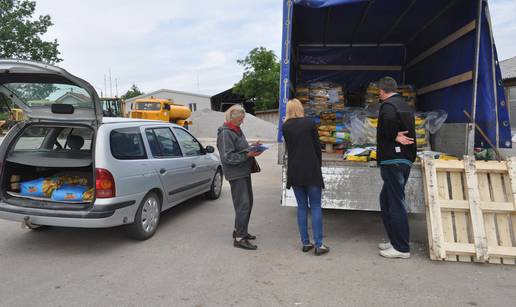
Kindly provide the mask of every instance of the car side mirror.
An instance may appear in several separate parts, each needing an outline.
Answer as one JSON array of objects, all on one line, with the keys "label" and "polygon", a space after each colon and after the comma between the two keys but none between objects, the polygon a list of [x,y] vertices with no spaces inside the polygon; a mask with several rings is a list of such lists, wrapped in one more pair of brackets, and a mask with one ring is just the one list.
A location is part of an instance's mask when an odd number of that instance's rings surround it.
[{"label": "car side mirror", "polygon": [[213,146],[209,146],[209,145],[205,147],[205,152],[208,153],[214,153],[215,150]]}]

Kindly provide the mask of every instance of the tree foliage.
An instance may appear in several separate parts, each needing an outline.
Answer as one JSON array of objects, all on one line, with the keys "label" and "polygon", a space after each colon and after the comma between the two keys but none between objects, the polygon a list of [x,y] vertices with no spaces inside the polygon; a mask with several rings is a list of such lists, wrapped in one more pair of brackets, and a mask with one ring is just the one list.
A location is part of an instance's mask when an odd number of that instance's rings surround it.
[{"label": "tree foliage", "polygon": [[126,99],[128,99],[139,96],[144,94],[137,86],[136,84],[133,84],[130,88],[121,98]]},{"label": "tree foliage", "polygon": [[49,15],[34,17],[36,5],[35,1],[25,0],[0,0],[0,58],[14,58],[39,61],[49,63],[57,63],[63,60],[59,57],[58,44],[57,40],[49,41],[45,41],[42,37],[53,24]]},{"label": "tree foliage", "polygon": [[255,110],[264,110],[272,108],[278,100],[279,96],[280,65],[277,57],[272,50],[268,50],[263,47],[259,47],[250,51],[244,60],[237,60],[237,63],[245,67],[242,79],[234,86],[233,92],[242,96],[255,102]]}]

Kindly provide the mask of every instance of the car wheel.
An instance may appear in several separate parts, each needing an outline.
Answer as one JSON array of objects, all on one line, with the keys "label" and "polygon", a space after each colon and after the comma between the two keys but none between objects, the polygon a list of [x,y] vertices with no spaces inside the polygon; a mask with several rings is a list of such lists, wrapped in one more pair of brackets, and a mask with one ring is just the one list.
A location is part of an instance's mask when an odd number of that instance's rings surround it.
[{"label": "car wheel", "polygon": [[156,193],[150,192],[143,200],[140,205],[137,211],[134,222],[128,226],[128,230],[131,237],[138,240],[145,240],[153,236],[158,226],[160,218],[161,208],[161,204],[159,198]]},{"label": "car wheel", "polygon": [[216,172],[213,178],[210,191],[207,192],[206,195],[208,199],[214,200],[219,198],[221,193],[223,178],[221,169],[219,167]]}]

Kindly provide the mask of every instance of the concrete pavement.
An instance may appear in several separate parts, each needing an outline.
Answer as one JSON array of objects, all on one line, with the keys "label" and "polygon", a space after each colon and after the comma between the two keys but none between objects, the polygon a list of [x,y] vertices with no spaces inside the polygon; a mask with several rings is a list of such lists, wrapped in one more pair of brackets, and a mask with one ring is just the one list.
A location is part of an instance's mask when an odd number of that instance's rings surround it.
[{"label": "concrete pavement", "polygon": [[23,230],[15,223],[0,220],[0,306],[363,306],[445,306],[511,306],[516,302],[516,266],[442,262],[434,262],[428,258],[425,220],[423,216],[411,216],[412,238],[412,258],[408,260],[390,260],[379,257],[376,244],[385,237],[379,214],[375,212],[324,211],[325,242],[332,248],[330,254],[318,257],[300,252],[295,208],[280,207],[280,169],[276,164],[276,153],[273,149],[258,158],[263,172],[253,177],[255,204],[251,220],[250,232],[258,236],[257,243],[260,248],[256,251],[244,251],[233,247],[231,236],[234,214],[228,185],[225,181],[221,198],[215,201],[196,198],[164,213],[157,233],[152,239],[138,243],[127,238],[123,228],[107,229],[84,229],[50,228],[40,231]]}]

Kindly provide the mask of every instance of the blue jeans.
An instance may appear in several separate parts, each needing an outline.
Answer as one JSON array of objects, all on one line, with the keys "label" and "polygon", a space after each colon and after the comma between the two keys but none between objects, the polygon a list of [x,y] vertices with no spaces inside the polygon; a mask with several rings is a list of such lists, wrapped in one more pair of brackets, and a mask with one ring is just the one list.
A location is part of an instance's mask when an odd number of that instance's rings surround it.
[{"label": "blue jeans", "polygon": [[307,229],[308,209],[310,208],[312,216],[312,229],[316,247],[320,247],[322,245],[323,231],[322,219],[321,198],[322,191],[320,186],[292,186],[298,204],[297,211],[297,218],[302,245],[306,245],[310,244],[310,241]]},{"label": "blue jeans", "polygon": [[405,186],[409,177],[411,167],[404,164],[395,164],[391,165],[381,165],[381,176],[384,182],[380,195],[381,216],[389,239],[393,247],[400,252],[409,252],[409,232],[408,215],[405,203]]}]

